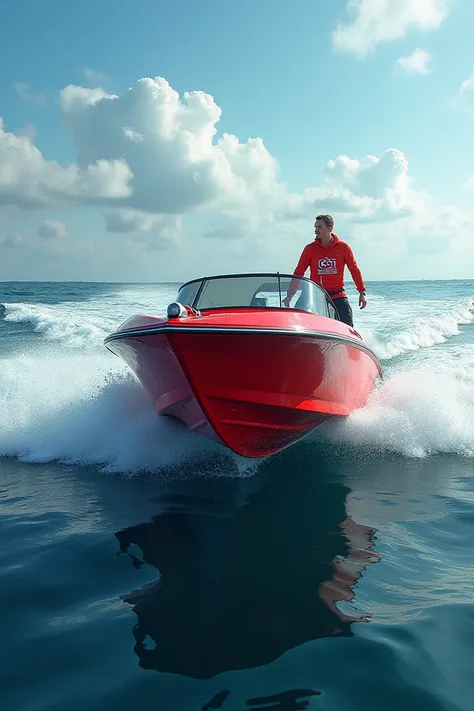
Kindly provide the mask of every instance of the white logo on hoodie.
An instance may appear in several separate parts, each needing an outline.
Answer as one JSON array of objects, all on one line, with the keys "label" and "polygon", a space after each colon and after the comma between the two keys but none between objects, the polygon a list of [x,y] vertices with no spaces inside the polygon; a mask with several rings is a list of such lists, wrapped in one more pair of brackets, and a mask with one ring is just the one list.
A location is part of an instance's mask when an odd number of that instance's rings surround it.
[{"label": "white logo on hoodie", "polygon": [[337,274],[336,259],[332,259],[327,257],[325,257],[318,260],[318,274],[322,275],[327,274]]}]

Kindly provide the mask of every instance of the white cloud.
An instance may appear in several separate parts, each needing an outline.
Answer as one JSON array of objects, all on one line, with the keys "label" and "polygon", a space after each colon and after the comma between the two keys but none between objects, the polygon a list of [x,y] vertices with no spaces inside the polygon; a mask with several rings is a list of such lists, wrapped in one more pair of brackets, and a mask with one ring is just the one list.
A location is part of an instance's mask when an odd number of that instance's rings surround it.
[{"label": "white cloud", "polygon": [[336,49],[363,56],[374,50],[379,44],[402,39],[411,31],[416,30],[427,31],[439,28],[451,10],[455,0],[347,0],[346,10],[353,16],[352,22],[345,25],[339,25],[333,33],[333,44]]},{"label": "white cloud", "polygon": [[408,162],[406,156],[398,149],[387,149],[380,159],[371,154],[358,161],[343,154],[334,160],[329,161],[324,170],[325,179],[322,186],[306,190],[304,194],[291,196],[287,218],[306,217],[315,210],[349,216],[352,222],[383,222],[406,218],[419,213],[425,196],[412,188],[412,180],[408,174]]},{"label": "white cloud", "polygon": [[[294,193],[280,180],[277,162],[259,137],[242,142],[230,133],[216,138],[221,112],[213,97],[201,91],[186,93],[182,100],[163,78],[141,79],[119,97],[98,88],[67,86],[60,94],[63,122],[72,131],[78,160],[65,167],[45,159],[30,137],[6,132],[0,118],[0,206],[14,206],[18,210],[71,205],[93,207],[104,217],[105,229],[104,245],[124,259],[116,244],[126,245],[131,254],[141,258],[152,249],[174,249],[192,234],[193,244],[204,236],[189,261],[219,254],[224,262],[227,255],[252,262],[251,254],[275,261],[275,254],[293,254],[294,245],[311,238],[313,217],[318,212],[331,212],[343,225],[343,232],[353,232],[364,238],[389,239],[395,230],[416,235],[428,230],[443,235],[472,220],[449,205],[440,207],[430,195],[416,187],[404,152],[392,147],[379,156],[369,155],[357,159],[344,154],[326,163],[322,178],[301,193]],[[39,240],[42,249],[74,249],[72,240]],[[40,227],[42,234],[54,234],[61,229],[50,224]],[[213,246],[221,239],[218,250]]]},{"label": "white cloud", "polygon": [[37,135],[37,130],[35,124],[30,123],[18,129],[14,129],[13,132],[16,136],[29,138],[32,142],[36,139]]},{"label": "white cloud", "polygon": [[211,220],[211,227],[203,233],[203,237],[210,239],[220,239],[228,241],[239,240],[245,239],[249,234],[249,227],[248,220],[241,216],[236,215],[232,213],[223,213]]},{"label": "white cloud", "polygon": [[416,48],[411,55],[397,59],[396,63],[396,67],[398,67],[409,74],[428,74],[430,71],[429,64],[431,60],[431,54],[427,51],[420,48]]},{"label": "white cloud", "polygon": [[60,226],[64,227],[63,223],[55,223],[51,221],[48,227],[46,220],[35,235],[27,232],[15,230],[10,234],[0,234],[0,249],[13,250],[20,252],[24,256],[29,253],[40,253],[54,255],[67,256],[69,249],[66,241],[56,238],[65,236]]},{"label": "white cloud", "polygon": [[269,195],[276,185],[277,163],[267,150],[260,138],[249,139],[246,143],[241,143],[236,136],[225,134],[216,141],[217,124],[222,113],[212,96],[201,91],[186,92],[183,101],[164,78],[141,79],[122,96],[107,94],[98,88],[93,90],[71,85],[62,90],[60,98],[64,121],[73,132],[78,154],[78,165],[82,167],[100,160],[112,161],[122,157],[133,174],[133,192],[122,205],[143,212],[180,214],[196,208],[208,208],[227,207],[256,202]]},{"label": "white cloud", "polygon": [[28,136],[19,136],[5,131],[2,118],[0,116],[0,205],[15,205],[21,208],[35,208],[60,204],[65,202],[76,203],[95,203],[99,204],[128,196],[131,191],[129,183],[132,177],[130,170],[124,161],[119,159],[110,161],[100,160],[80,168],[74,163],[64,168],[56,162],[46,160]]},{"label": "white cloud", "polygon": [[283,205],[288,198],[286,186],[278,181],[278,163],[258,137],[242,142],[234,135],[226,134],[217,139],[217,125],[222,112],[212,96],[200,91],[186,93],[182,100],[164,78],[141,79],[120,97],[102,90],[69,85],[59,94],[64,123],[72,131],[77,151],[77,162],[65,167],[46,159],[28,137],[15,136],[0,127],[0,204],[34,208],[64,204],[91,205],[105,208],[106,231],[125,233],[150,233],[163,243],[177,242],[181,237],[181,229],[164,221],[165,216],[179,217],[189,212],[228,215],[241,225],[243,234],[257,231],[264,215],[271,213],[275,205]]},{"label": "white cloud", "polygon": [[[105,211],[106,226],[107,232],[124,234],[129,233],[140,233],[133,239],[148,243],[149,244],[153,243],[165,246],[177,245],[181,242],[182,234],[182,220],[181,216],[164,215],[159,215],[148,213],[144,213],[137,210],[123,208],[118,210],[109,210]],[[150,235],[145,237],[143,233],[150,233]]]},{"label": "white cloud", "polygon": [[125,233],[139,231],[150,231],[162,218],[162,216],[131,209],[122,208],[117,210],[109,210],[105,211],[106,226],[108,232]]},{"label": "white cloud", "polygon": [[24,244],[24,239],[22,234],[18,232],[14,232],[10,237],[0,233],[0,248],[9,249],[21,249]]},{"label": "white cloud", "polygon": [[474,174],[472,175],[471,175],[463,185],[462,187],[465,189],[472,191],[474,191]]},{"label": "white cloud", "polygon": [[65,237],[67,233],[65,224],[61,221],[49,220],[45,219],[39,228],[37,234],[38,237],[46,239],[52,239],[60,237]]},{"label": "white cloud", "polygon": [[217,215],[206,236],[226,235],[231,238],[259,233],[262,228],[271,229],[275,218],[288,220],[310,216],[315,209],[350,215],[353,220],[372,222],[397,219],[414,214],[422,197],[411,188],[406,157],[400,150],[390,149],[380,158],[370,155],[358,161],[343,155],[327,164],[323,185],[308,188],[303,194],[292,194],[279,179],[277,161],[267,150],[261,138],[252,138],[243,144],[236,136],[225,134],[216,141],[216,126],[222,111],[210,95],[200,92],[186,93],[183,101],[163,78],[140,80],[120,97],[104,91],[69,85],[61,93],[61,106],[65,123],[72,130],[77,150],[77,163],[64,168],[45,159],[29,139],[3,133],[3,140],[16,145],[15,167],[5,173],[9,183],[2,186],[2,173],[0,169],[0,201],[35,206],[51,202],[54,198],[104,206],[107,231],[121,233],[146,232],[163,233],[163,217],[198,212]]},{"label": "white cloud", "polygon": [[102,86],[107,80],[107,76],[89,67],[84,67],[83,72],[86,79],[89,83],[95,86]]},{"label": "white cloud", "polygon": [[45,93],[41,92],[37,92],[35,93],[30,90],[30,85],[25,82],[18,82],[13,85],[18,95],[26,102],[34,104],[38,106],[46,106],[47,102],[47,98]]},{"label": "white cloud", "polygon": [[460,89],[456,98],[458,103],[469,109],[474,108],[474,74],[473,74],[462,82]]}]

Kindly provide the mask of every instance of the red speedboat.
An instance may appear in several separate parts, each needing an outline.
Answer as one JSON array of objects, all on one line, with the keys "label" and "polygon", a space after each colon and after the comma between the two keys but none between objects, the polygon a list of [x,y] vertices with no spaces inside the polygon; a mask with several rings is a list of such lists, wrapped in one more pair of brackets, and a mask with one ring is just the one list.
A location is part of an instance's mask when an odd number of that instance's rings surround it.
[{"label": "red speedboat", "polygon": [[[191,430],[199,432],[245,457],[263,457],[279,451],[305,436],[328,419],[346,417],[355,409],[364,405],[381,376],[381,366],[375,354],[356,330],[341,322],[327,292],[308,278],[277,274],[241,274],[206,277],[187,282],[178,289],[177,299],[168,306],[167,317],[136,315],[127,320],[104,340],[106,347],[124,360],[136,375],[151,399],[158,414],[177,418]],[[298,287],[289,309],[282,304],[293,279]]]}]

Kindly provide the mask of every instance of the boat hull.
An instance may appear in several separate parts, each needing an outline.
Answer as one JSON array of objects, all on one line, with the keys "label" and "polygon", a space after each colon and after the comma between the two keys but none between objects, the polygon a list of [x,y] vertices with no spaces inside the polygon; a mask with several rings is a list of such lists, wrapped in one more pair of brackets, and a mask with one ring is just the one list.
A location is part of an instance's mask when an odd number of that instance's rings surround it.
[{"label": "boat hull", "polygon": [[333,334],[270,330],[212,328],[172,327],[169,322],[142,333],[118,333],[107,342],[107,347],[122,358],[135,373],[150,397],[158,414],[175,417],[193,431],[198,431],[242,456],[253,458],[267,456],[285,448],[304,437],[328,419],[347,417],[353,410],[364,405],[381,375],[380,364],[365,344]]}]

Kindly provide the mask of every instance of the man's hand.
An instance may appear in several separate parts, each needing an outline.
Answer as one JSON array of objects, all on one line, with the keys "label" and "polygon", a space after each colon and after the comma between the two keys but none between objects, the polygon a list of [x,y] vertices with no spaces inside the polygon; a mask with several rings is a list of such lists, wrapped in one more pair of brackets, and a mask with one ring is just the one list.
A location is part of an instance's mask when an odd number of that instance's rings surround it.
[{"label": "man's hand", "polygon": [[364,294],[360,292],[359,297],[359,305],[360,309],[364,309],[367,305],[367,300]]},{"label": "man's hand", "polygon": [[282,302],[284,306],[288,308],[290,307],[291,297],[287,296],[283,300]]}]

